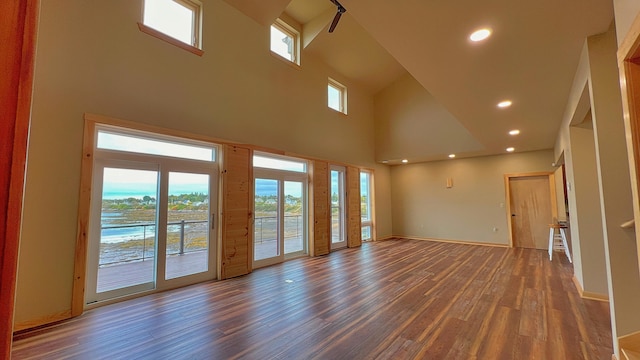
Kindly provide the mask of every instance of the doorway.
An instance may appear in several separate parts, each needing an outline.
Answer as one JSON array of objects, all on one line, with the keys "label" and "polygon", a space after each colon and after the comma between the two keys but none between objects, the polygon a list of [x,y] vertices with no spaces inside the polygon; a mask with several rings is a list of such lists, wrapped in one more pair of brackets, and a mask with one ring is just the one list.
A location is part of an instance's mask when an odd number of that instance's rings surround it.
[{"label": "doorway", "polygon": [[215,226],[217,177],[216,148],[210,144],[196,143],[185,140],[125,129],[117,129],[98,126],[96,133],[97,144],[94,153],[92,199],[90,211],[85,303],[90,304],[147,291],[167,289],[216,278],[215,258],[216,230]]},{"label": "doorway", "polygon": [[306,213],[307,195],[307,166],[306,161],[263,153],[254,153],[253,159],[254,173],[254,218],[253,269],[281,262],[289,258],[306,255],[308,251],[306,231],[307,227]]},{"label": "doorway", "polygon": [[518,247],[538,249],[548,249],[548,243],[549,225],[556,221],[557,215],[557,207],[555,203],[555,185],[553,173],[544,173],[505,175],[505,182],[507,189],[507,213],[509,217],[510,234],[512,247]]}]

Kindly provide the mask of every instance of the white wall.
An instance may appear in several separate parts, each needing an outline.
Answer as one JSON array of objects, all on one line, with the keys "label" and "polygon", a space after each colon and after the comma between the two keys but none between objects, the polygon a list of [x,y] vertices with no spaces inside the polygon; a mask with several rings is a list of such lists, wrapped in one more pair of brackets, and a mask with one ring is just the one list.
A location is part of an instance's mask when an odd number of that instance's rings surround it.
[{"label": "white wall", "polygon": [[614,10],[616,28],[617,40],[618,45],[623,41],[629,30],[633,22],[640,13],[640,1],[634,0],[613,0]]},{"label": "white wall", "polygon": [[[70,309],[76,235],[83,128],[83,113],[88,112],[234,141],[269,147],[290,152],[379,169],[375,175],[377,196],[382,204],[389,203],[388,170],[374,163],[373,97],[367,91],[303,52],[301,69],[295,69],[269,53],[269,29],[258,24],[220,0],[207,1],[204,5],[203,57],[196,56],[139,31],[136,23],[141,19],[141,1],[121,0],[58,0],[42,2],[36,62],[35,83],[20,256],[15,320],[17,324],[59,316]],[[326,107],[326,88],[329,75],[349,87],[349,115],[345,116]],[[376,228],[385,237],[391,233],[390,221],[381,221]],[[380,206],[376,214],[378,219],[390,219],[389,207]]]},{"label": "white wall", "polygon": [[[487,243],[509,245],[509,238],[506,208],[504,174],[547,171],[552,173],[553,151],[541,151],[423,163],[394,166],[391,171],[393,230],[394,235],[401,236]],[[447,189],[445,185],[448,177],[452,178],[453,188]],[[493,227],[499,229],[494,232]]]}]

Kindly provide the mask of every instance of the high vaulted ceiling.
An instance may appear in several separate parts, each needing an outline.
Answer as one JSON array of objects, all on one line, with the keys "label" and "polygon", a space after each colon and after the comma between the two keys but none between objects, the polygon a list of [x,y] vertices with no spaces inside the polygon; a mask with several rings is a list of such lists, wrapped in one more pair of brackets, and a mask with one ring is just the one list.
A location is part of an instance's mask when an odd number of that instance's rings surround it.
[{"label": "high vaulted ceiling", "polygon": [[[411,126],[424,135],[410,140],[417,143],[411,149],[399,147],[377,153],[377,160],[394,163],[405,157],[412,161],[426,161],[444,159],[448,153],[456,153],[460,156],[478,156],[504,153],[506,147],[513,146],[518,152],[553,148],[586,37],[607,31],[613,20],[612,0],[548,0],[526,1],[500,0],[342,0],[341,4],[347,9],[334,33],[326,31],[337,9],[329,0],[224,0],[266,27],[283,13],[299,22],[303,30],[304,52],[312,53],[341,74],[367,87],[375,94],[386,94],[399,81],[410,75],[422,88],[421,103]],[[492,28],[492,36],[484,42],[473,43],[467,39],[472,31],[485,27]],[[505,99],[513,100],[513,106],[501,110],[495,105]],[[519,129],[522,133],[516,137],[508,135],[510,129]],[[387,127],[394,127],[394,114],[390,112]],[[377,134],[376,139],[384,138],[387,134]]]}]

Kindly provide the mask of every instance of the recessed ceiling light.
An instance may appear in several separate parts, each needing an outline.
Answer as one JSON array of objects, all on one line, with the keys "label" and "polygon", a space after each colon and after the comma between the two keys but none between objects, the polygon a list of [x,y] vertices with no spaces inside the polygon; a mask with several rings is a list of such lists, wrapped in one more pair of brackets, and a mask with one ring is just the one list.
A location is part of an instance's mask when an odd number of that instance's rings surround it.
[{"label": "recessed ceiling light", "polygon": [[506,148],[506,151],[509,152],[514,152],[515,150],[515,148],[513,147],[510,147]]},{"label": "recessed ceiling light", "polygon": [[509,100],[505,100],[500,102],[496,105],[500,108],[506,108],[511,106],[512,105],[512,101]]},{"label": "recessed ceiling light", "polygon": [[457,156],[454,154],[449,154],[448,157],[450,158],[454,158]]},{"label": "recessed ceiling light", "polygon": [[491,34],[491,30],[487,28],[485,28],[474,31],[469,37],[470,40],[476,42],[482,41],[488,38]]},{"label": "recessed ceiling light", "polygon": [[408,163],[408,160],[407,159],[403,159],[402,162],[403,163]]},{"label": "recessed ceiling light", "polygon": [[509,131],[509,134],[512,135],[516,135],[520,134],[520,130],[516,129]]}]

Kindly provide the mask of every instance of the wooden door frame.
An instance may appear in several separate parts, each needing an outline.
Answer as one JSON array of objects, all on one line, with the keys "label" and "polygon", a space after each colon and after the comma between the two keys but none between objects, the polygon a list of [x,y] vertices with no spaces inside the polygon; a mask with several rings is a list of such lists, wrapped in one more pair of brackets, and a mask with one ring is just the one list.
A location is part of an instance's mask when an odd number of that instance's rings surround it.
[{"label": "wooden door frame", "polygon": [[[629,167],[632,179],[631,181],[634,209],[634,219],[636,223],[640,220],[640,197],[639,193],[640,185],[640,106],[640,66],[640,15],[637,15],[634,21],[631,25],[627,34],[618,48],[617,54],[619,71],[625,129],[627,136],[627,146],[629,161]],[[636,232],[636,242],[638,246],[638,258],[640,261],[640,232]]]},{"label": "wooden door frame", "polygon": [[506,174],[504,175],[505,187],[505,205],[508,229],[509,231],[509,247],[514,248],[514,236],[511,215],[512,211],[511,206],[510,181],[512,178],[535,177],[548,176],[549,184],[551,209],[553,218],[556,219],[557,217],[556,189],[555,184],[555,177],[554,172],[534,172],[530,173],[520,173]]},{"label": "wooden door frame", "polygon": [[19,243],[29,128],[30,122],[35,50],[39,5],[39,0],[16,1],[0,2],[0,12],[3,16],[3,20],[0,24],[0,51],[3,55],[0,59],[0,67],[4,70],[0,74],[0,97],[4,100],[0,110],[0,143],[4,144],[0,149],[0,216],[0,267],[1,271],[0,290],[0,358],[10,358],[13,329],[13,320]]}]

